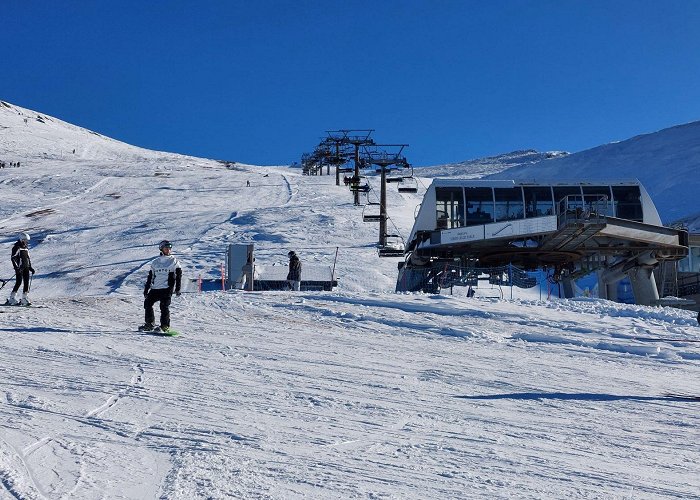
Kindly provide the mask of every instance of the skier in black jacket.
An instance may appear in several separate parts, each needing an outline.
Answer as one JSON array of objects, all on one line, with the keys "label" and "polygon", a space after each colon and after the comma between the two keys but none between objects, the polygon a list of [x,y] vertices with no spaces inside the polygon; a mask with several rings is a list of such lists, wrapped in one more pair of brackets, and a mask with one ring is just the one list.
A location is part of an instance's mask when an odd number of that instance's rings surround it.
[{"label": "skier in black jacket", "polygon": [[299,258],[293,250],[288,253],[289,261],[289,271],[287,277],[289,284],[291,289],[295,291],[299,291],[300,289],[302,266]]},{"label": "skier in black jacket", "polygon": [[[21,305],[28,306],[32,304],[29,299],[30,273],[33,275],[35,271],[31,264],[28,246],[30,238],[29,234],[25,233],[20,233],[18,241],[13,245],[11,255],[11,261],[15,271],[16,281],[10,296],[6,303],[9,305]],[[21,299],[19,301],[16,296],[19,289],[23,283],[23,291]]]}]

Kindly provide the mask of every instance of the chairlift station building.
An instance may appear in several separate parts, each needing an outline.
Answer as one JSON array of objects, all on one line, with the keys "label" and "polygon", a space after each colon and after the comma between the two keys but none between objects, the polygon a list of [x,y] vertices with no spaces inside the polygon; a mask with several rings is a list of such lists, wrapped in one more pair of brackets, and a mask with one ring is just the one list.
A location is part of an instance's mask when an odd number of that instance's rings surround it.
[{"label": "chairlift station building", "polygon": [[427,283],[436,278],[448,263],[460,262],[462,266],[500,266],[512,264],[531,270],[548,268],[563,285],[566,297],[573,297],[573,280],[593,272],[598,272],[600,297],[616,299],[616,283],[626,276],[630,278],[636,303],[649,305],[658,302],[659,295],[652,271],[661,263],[683,259],[688,253],[688,233],[683,230],[664,227],[649,194],[639,181],[542,183],[507,180],[481,180],[435,179],[427,190],[418,212],[405,249],[405,262],[400,263],[396,291],[432,291]]}]

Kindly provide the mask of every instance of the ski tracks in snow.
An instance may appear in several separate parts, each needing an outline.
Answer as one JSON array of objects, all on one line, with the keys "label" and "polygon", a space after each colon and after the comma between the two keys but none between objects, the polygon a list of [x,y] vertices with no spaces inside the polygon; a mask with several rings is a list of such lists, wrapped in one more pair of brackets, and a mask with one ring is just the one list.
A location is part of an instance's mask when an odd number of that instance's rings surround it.
[{"label": "ski tracks in snow", "polygon": [[102,404],[96,408],[86,413],[85,417],[98,417],[111,408],[121,400],[126,397],[127,397],[142,383],[144,371],[140,364],[136,364],[133,368],[135,373],[126,387],[119,391],[119,393],[111,396]]},{"label": "ski tracks in snow", "polygon": [[[66,435],[63,431],[42,437],[18,450],[8,443],[4,450],[12,449],[16,458],[0,460],[0,476],[7,490],[17,498],[55,498],[56,494],[69,497],[80,488],[91,483],[83,458],[92,454],[84,445],[73,440],[78,436]],[[142,383],[144,370],[140,365],[134,365],[133,374],[128,384],[101,404],[81,415],[63,414],[63,417],[72,420],[79,425],[90,425],[109,433],[116,431],[118,436],[124,436],[123,432],[111,422],[102,420],[103,415],[121,401],[129,396]],[[16,464],[10,469],[1,466],[12,462]],[[46,473],[46,465],[53,468],[51,475]],[[133,434],[134,438],[145,429],[143,427]],[[39,471],[35,470],[37,464],[41,464]]]},{"label": "ski tracks in snow", "polygon": [[0,219],[0,224],[3,224],[22,215],[26,215],[27,212],[35,213],[45,211],[54,211],[56,206],[57,207],[72,203],[78,200],[82,200],[84,196],[95,190],[110,180],[112,177],[106,177],[101,179],[87,188],[76,194],[60,201],[56,201],[49,205],[37,206],[33,208],[26,208],[3,219]]},{"label": "ski tracks in snow", "polygon": [[[9,404],[19,410],[10,413],[20,434],[4,440],[7,446],[1,446],[0,477],[7,491],[17,498],[47,498],[70,497],[77,491],[102,490],[104,479],[94,473],[103,466],[105,456],[117,452],[116,461],[120,463],[119,454],[125,449],[139,450],[138,437],[146,428],[140,416],[141,412],[129,407],[157,408],[157,402],[144,401],[142,391],[145,373],[143,366],[138,362],[129,365],[130,374],[124,382],[108,380],[118,374],[131,354],[120,349],[114,349],[112,336],[107,332],[90,340],[91,349],[81,353],[73,351],[74,345],[86,345],[86,334],[92,336],[90,331],[76,331],[71,327],[61,328],[61,324],[90,313],[83,301],[65,300],[46,309],[24,310],[12,317],[17,325],[26,321],[26,315],[31,313],[35,324],[54,324],[53,328],[41,327],[25,332],[23,338],[30,342],[14,354],[25,357],[33,351],[45,368],[34,371],[35,386],[42,397],[22,398],[22,388],[5,395]],[[146,447],[131,456],[128,462],[122,463],[115,475],[126,482],[129,475],[135,478],[142,476],[144,483],[151,483],[152,466],[159,462]],[[42,346],[41,334],[62,335],[65,351],[59,352]],[[77,377],[72,374],[76,363],[84,366],[84,372],[77,370]],[[147,466],[142,470],[134,470],[133,460]],[[126,402],[126,407],[112,418],[108,416]],[[60,317],[52,316],[57,305],[64,312]],[[99,334],[106,329],[96,326],[91,332]],[[17,388],[25,386],[20,372]],[[97,400],[104,392],[113,391],[102,400]],[[42,429],[53,429],[49,434],[40,434]],[[63,395],[56,400],[55,393]],[[115,303],[124,303],[120,298]]]},{"label": "ski tracks in snow", "polygon": [[[677,380],[676,370],[692,368],[693,361],[669,363],[657,357],[619,364],[620,353],[605,353],[587,347],[516,338],[529,324],[541,331],[548,315],[547,305],[415,295],[290,292],[184,294],[173,307],[173,324],[183,335],[165,339],[125,329],[142,315],[141,297],[87,297],[47,301],[48,308],[3,316],[6,344],[0,362],[16,368],[2,375],[9,411],[0,408],[0,415],[19,432],[6,434],[0,444],[0,474],[8,494],[20,498],[89,497],[90,490],[112,495],[117,485],[140,485],[121,494],[127,498],[186,498],[271,496],[292,497],[416,496],[436,498],[460,497],[473,484],[483,485],[485,495],[497,496],[503,488],[534,497],[560,496],[564,490],[591,497],[596,490],[591,481],[605,482],[613,496],[633,484],[641,496],[686,492],[691,485],[675,483],[694,450],[674,433],[680,424],[693,426],[693,403],[636,398],[644,390],[653,392],[655,387],[639,387],[645,373],[653,372],[659,387]],[[593,317],[588,325],[575,324],[564,308],[546,331],[560,336],[605,336],[616,323]],[[659,461],[671,464],[676,474],[668,480],[647,481]],[[642,468],[639,477],[615,468],[620,461]],[[664,408],[650,425],[643,427],[659,406]],[[648,335],[663,331],[650,323]],[[591,388],[580,395],[581,379]],[[625,437],[637,426],[631,445]],[[654,428],[653,438],[644,435],[649,426]],[[111,474],[99,473],[106,462]],[[602,326],[603,333],[588,333]]]}]

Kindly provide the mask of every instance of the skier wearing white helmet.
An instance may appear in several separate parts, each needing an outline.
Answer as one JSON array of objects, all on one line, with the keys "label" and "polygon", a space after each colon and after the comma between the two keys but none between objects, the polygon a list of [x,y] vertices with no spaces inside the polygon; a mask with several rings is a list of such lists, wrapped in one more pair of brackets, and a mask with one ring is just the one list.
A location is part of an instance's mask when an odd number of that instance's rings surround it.
[{"label": "skier wearing white helmet", "polygon": [[[15,271],[16,281],[9,298],[6,303],[8,305],[19,305],[28,306],[32,304],[29,299],[30,275],[34,275],[35,271],[31,263],[28,246],[30,235],[24,232],[19,235],[17,242],[13,245],[11,255],[11,261]],[[21,299],[17,300],[17,294],[23,283],[23,291]]]},{"label": "skier wearing white helmet", "polygon": [[[139,331],[152,331],[158,333],[167,333],[170,328],[170,305],[173,292],[180,296],[182,271],[180,262],[171,253],[172,245],[168,240],[164,240],[159,243],[160,256],[152,261],[144,291],[145,324],[139,327]],[[160,302],[160,327],[154,326],[155,316],[153,307],[156,302]]]}]

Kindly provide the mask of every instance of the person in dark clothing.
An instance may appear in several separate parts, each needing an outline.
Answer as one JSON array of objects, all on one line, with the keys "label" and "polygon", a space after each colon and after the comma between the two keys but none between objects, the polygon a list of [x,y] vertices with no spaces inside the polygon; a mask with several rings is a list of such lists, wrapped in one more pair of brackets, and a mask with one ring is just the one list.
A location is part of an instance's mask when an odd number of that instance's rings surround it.
[{"label": "person in dark clothing", "polygon": [[[181,292],[181,281],[182,271],[180,263],[171,253],[172,245],[169,241],[164,240],[159,243],[160,256],[152,261],[144,290],[145,324],[139,327],[139,331],[152,331],[158,333],[166,333],[170,328],[170,307],[173,290],[178,297]],[[153,307],[156,302],[160,302],[160,327],[154,326],[155,316]]]},{"label": "person in dark clothing", "polygon": [[299,258],[293,250],[288,253],[289,261],[289,271],[287,276],[287,280],[289,283],[291,289],[295,291],[299,291],[300,289],[302,266]]},{"label": "person in dark clothing", "polygon": [[[15,273],[16,281],[9,298],[6,303],[9,305],[22,305],[26,306],[31,305],[28,295],[30,284],[30,272],[32,276],[35,272],[31,262],[28,246],[30,238],[29,234],[25,233],[21,233],[17,242],[13,245],[11,255],[11,260]],[[23,292],[20,300],[17,299],[17,294],[22,283],[23,285]]]}]

